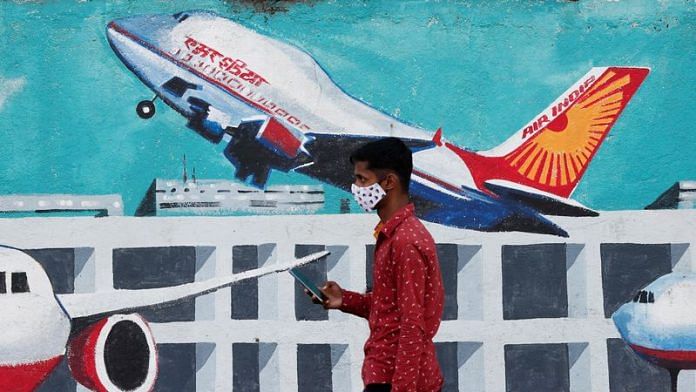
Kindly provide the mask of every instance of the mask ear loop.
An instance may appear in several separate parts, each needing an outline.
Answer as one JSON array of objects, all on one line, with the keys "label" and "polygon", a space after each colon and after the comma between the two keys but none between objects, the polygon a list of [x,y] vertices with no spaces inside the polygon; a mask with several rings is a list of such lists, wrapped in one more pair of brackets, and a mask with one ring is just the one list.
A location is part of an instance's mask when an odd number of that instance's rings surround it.
[{"label": "mask ear loop", "polygon": [[[387,179],[388,175],[389,174],[385,175],[380,179],[378,178],[377,182],[375,184],[380,188],[384,195],[385,196],[382,196],[380,200],[377,204],[379,204],[379,202],[381,202],[387,197],[388,193],[389,190],[385,189],[381,184],[381,182],[385,181]],[[376,210],[376,204],[372,209],[372,210]]]}]

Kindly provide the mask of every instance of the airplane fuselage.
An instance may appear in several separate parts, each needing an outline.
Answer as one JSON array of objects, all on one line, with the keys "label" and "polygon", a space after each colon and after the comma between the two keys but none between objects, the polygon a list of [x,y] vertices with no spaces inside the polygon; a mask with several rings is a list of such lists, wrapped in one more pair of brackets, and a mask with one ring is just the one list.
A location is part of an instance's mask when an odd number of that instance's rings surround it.
[{"label": "airplane fuselage", "polygon": [[[196,11],[171,15],[138,16],[112,21],[107,28],[107,36],[113,49],[128,68],[160,98],[191,122],[199,115],[191,102],[204,102],[209,122],[217,126],[202,127],[206,138],[213,141],[230,140],[224,128],[237,126],[241,121],[261,116],[272,117],[282,123],[291,139],[296,138],[301,146],[311,140],[311,136],[343,134],[353,137],[373,137],[377,135],[391,135],[406,139],[430,141],[433,136],[418,127],[406,124],[352,97],[338,87],[321,67],[305,52],[291,45],[257,33],[230,20],[208,12]],[[429,148],[414,151],[411,193],[415,202],[428,206],[437,205],[468,213],[450,214],[440,208],[418,208],[425,214],[424,218],[435,222],[484,230],[493,229],[506,217],[514,215],[519,222],[529,221],[531,226],[548,226],[542,231],[557,234],[562,231],[531,209],[499,199],[477,186],[469,168],[461,155],[465,150],[439,140]],[[320,180],[336,184],[321,175],[309,173]],[[346,172],[345,177],[350,179],[351,172]]]},{"label": "airplane fuselage", "polygon": [[674,272],[658,279],[639,292],[632,301],[623,305],[613,314],[612,318],[622,338],[636,353],[647,360],[667,369],[696,369],[696,314],[693,310],[693,299],[696,295],[696,275],[692,274]]},{"label": "airplane fuselage", "polygon": [[239,281],[285,271],[316,261],[328,255],[327,251],[317,252],[287,263],[266,266],[225,277],[220,277],[175,286],[135,290],[112,290],[89,293],[54,294],[52,285],[42,265],[22,250],[0,245],[0,311],[2,315],[0,322],[0,392],[33,392],[65,356],[69,368],[76,381],[90,390],[99,392],[114,391],[146,392],[153,390],[157,379],[158,368],[157,351],[153,333],[145,319],[133,310],[177,301],[210,293]]},{"label": "airplane fuselage", "polygon": [[[423,130],[403,123],[353,98],[338,88],[319,65],[303,52],[292,46],[263,36],[227,19],[204,13],[191,15],[181,23],[169,16],[157,16],[159,29],[154,31],[167,34],[166,45],[152,38],[142,26],[154,17],[135,17],[110,23],[108,29],[109,40],[119,55],[141,79],[171,106],[186,117],[193,116],[188,98],[204,95],[206,102],[218,110],[235,115],[231,122],[260,115],[275,116],[301,132],[330,133],[343,132],[353,135],[372,135],[386,132],[395,136],[428,140],[431,136]],[[430,150],[414,153],[414,172],[417,177],[433,179],[459,193],[462,187],[476,188],[470,172],[461,159],[447,146],[442,145]],[[173,77],[178,77],[198,87],[188,89],[180,97],[163,87]],[[443,171],[442,162],[448,162],[448,169]]]},{"label": "airplane fuselage", "polygon": [[0,307],[3,315],[0,320],[0,391],[33,391],[58,364],[64,355],[70,332],[70,320],[53,293],[51,284],[41,265],[26,254],[4,248],[0,248],[0,287]]},{"label": "airplane fuselage", "polygon": [[[292,45],[261,34],[211,12],[193,11],[166,15],[133,16],[109,22],[106,35],[113,50],[126,66],[161,99],[188,120],[187,126],[214,143],[226,142],[225,157],[235,166],[237,178],[264,187],[272,170],[295,171],[349,191],[352,168],[346,164],[351,151],[366,142],[389,136],[401,138],[413,151],[411,194],[420,217],[433,222],[486,231],[518,230],[563,235],[568,234],[540,214],[592,216],[597,214],[569,198],[603,139],[649,71],[645,68],[617,67],[594,67],[530,123],[497,148],[483,152],[473,152],[444,141],[440,130],[433,135],[418,127],[404,123],[343,91],[308,53]],[[141,118],[150,118],[155,112],[154,100],[139,102],[136,110]]]}]

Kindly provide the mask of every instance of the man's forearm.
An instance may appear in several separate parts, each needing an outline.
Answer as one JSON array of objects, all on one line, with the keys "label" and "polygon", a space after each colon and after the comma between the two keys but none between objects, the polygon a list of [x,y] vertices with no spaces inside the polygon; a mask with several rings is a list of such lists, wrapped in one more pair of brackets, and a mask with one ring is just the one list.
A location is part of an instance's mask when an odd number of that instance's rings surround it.
[{"label": "man's forearm", "polygon": [[340,308],[341,311],[355,315],[366,319],[369,318],[371,298],[371,292],[363,294],[347,290],[343,290],[342,297],[342,304]]}]

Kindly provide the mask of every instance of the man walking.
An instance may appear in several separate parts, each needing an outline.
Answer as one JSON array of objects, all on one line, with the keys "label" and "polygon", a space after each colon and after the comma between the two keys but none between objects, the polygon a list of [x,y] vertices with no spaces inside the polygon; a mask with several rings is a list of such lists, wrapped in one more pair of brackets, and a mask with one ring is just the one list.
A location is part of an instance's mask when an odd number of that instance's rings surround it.
[{"label": "man walking", "polygon": [[385,138],[365,145],[353,152],[350,159],[354,166],[354,181],[352,192],[359,205],[367,211],[376,210],[381,220],[374,232],[376,240],[373,270],[373,290],[364,294],[344,290],[335,282],[328,281],[321,290],[326,296],[323,306],[328,309],[338,309],[367,319],[371,333],[364,347],[365,359],[361,370],[366,392],[391,391],[436,392],[442,390],[443,380],[432,340],[439,327],[443,309],[444,293],[435,243],[431,235],[414,215],[414,206],[410,202],[408,193],[412,166],[412,154],[406,145],[398,138]]}]

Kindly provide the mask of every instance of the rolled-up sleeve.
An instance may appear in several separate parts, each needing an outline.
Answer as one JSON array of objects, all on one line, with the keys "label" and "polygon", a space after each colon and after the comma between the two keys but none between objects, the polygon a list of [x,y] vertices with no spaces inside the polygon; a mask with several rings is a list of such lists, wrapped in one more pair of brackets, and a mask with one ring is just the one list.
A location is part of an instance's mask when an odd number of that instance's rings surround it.
[{"label": "rolled-up sleeve", "polygon": [[347,290],[343,290],[342,297],[342,304],[340,308],[341,311],[355,315],[367,319],[369,316],[371,306],[372,292],[367,292],[366,294],[362,294]]},{"label": "rolled-up sleeve", "polygon": [[415,245],[409,244],[404,247],[396,262],[397,292],[397,303],[400,319],[400,332],[395,362],[395,370],[392,382],[392,392],[416,391],[420,368],[420,359],[425,347],[425,306],[425,261],[422,255]]}]

